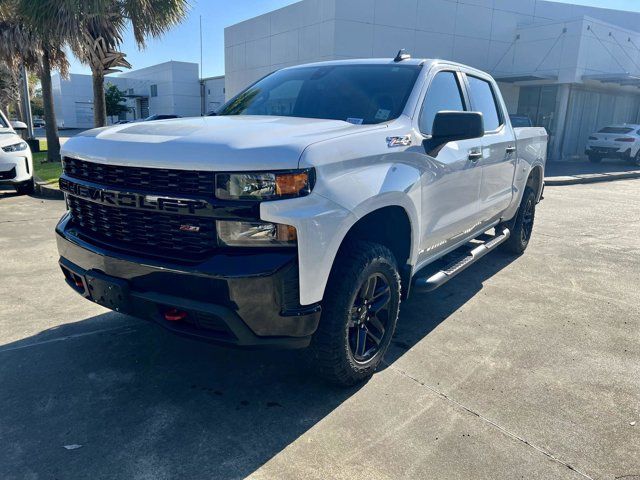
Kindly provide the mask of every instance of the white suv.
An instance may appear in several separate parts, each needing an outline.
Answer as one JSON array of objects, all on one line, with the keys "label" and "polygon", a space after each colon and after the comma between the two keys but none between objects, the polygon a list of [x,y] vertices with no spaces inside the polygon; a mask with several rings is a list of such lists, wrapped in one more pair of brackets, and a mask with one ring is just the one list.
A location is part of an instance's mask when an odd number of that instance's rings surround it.
[{"label": "white suv", "polygon": [[0,110],[0,185],[5,184],[11,184],[19,194],[27,194],[32,193],[34,188],[33,179],[33,167],[32,154],[28,144],[15,132],[10,123]]},{"label": "white suv", "polygon": [[640,166],[640,125],[631,124],[607,126],[603,128],[589,137],[585,153],[592,163],[600,163],[603,158],[618,158],[629,161],[630,163]]}]

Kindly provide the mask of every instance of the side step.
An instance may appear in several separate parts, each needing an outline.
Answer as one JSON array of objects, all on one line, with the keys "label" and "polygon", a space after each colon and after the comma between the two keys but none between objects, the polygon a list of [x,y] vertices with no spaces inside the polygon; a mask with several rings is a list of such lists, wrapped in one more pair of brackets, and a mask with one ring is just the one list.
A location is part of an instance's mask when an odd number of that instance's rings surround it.
[{"label": "side step", "polygon": [[495,236],[490,240],[478,246],[469,252],[462,258],[448,265],[443,269],[427,277],[419,277],[414,280],[413,289],[420,292],[430,292],[438,288],[444,284],[502,244],[510,237],[510,231],[506,227],[501,234]]}]

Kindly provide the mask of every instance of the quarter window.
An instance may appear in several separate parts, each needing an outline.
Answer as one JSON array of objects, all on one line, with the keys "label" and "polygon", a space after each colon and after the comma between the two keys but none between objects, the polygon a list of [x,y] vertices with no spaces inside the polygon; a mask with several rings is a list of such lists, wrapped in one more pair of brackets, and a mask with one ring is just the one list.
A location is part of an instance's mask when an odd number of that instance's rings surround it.
[{"label": "quarter window", "polygon": [[465,111],[460,86],[455,72],[446,71],[437,73],[430,86],[426,96],[419,124],[422,133],[428,135],[432,133],[433,124],[437,113],[443,111]]},{"label": "quarter window", "polygon": [[493,89],[490,83],[477,77],[468,76],[469,88],[469,92],[471,101],[472,109],[483,114],[485,130],[487,132],[496,130],[500,127],[502,123]]}]

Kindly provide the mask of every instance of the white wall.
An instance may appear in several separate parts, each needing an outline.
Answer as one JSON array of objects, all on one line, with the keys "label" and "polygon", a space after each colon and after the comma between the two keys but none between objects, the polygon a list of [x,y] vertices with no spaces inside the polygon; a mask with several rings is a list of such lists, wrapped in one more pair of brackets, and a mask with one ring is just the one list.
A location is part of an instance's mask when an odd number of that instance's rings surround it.
[{"label": "white wall", "polygon": [[226,95],[225,94],[225,76],[220,76],[218,77],[212,77],[203,79],[204,87],[204,100],[205,113],[215,110],[224,104]]},{"label": "white wall", "polygon": [[[149,98],[149,114],[174,114],[182,116],[199,116],[201,112],[201,102],[198,64],[192,63],[171,61],[138,70],[134,70],[115,76],[108,76],[105,80],[105,86],[109,83],[117,85],[120,90],[140,96]],[[93,105],[92,79],[90,75],[71,74],[66,80],[57,75],[53,76],[54,103],[58,125],[62,127],[75,128],[93,128],[93,119],[86,114],[92,111]],[[136,108],[135,118],[133,112],[127,115],[127,119],[141,118],[135,99],[128,99],[127,106]],[[157,96],[151,97],[151,85],[157,85]]]},{"label": "white wall", "polygon": [[[619,28],[630,28],[640,32],[640,14],[535,0],[305,0],[289,6],[229,27],[225,29],[225,56],[227,95],[232,96],[257,79],[279,68],[302,63],[333,59],[363,57],[392,57],[401,48],[406,48],[416,57],[451,59],[492,72],[499,67],[502,72],[511,72],[511,59],[531,57],[530,68],[537,70],[532,55],[545,55],[550,48],[552,60],[560,56],[565,45],[575,56],[571,63],[576,66],[581,34],[576,31],[562,39],[562,45],[553,45],[559,34],[555,26],[548,38],[538,38],[538,44],[531,43],[528,49],[515,54],[516,35],[528,25],[578,20],[586,15],[601,21],[613,23]],[[605,62],[606,55],[599,52],[600,61]]]}]

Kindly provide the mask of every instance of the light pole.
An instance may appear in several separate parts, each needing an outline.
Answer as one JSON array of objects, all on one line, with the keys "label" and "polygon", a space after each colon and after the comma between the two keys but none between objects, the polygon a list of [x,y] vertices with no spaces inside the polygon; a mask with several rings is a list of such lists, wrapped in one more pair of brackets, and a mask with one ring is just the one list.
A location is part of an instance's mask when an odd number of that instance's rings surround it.
[{"label": "light pole", "polygon": [[30,96],[27,71],[23,62],[21,68],[21,72],[22,94],[23,110],[25,118],[24,119],[27,125],[28,139],[34,139],[34,134],[32,114],[30,99]]}]

